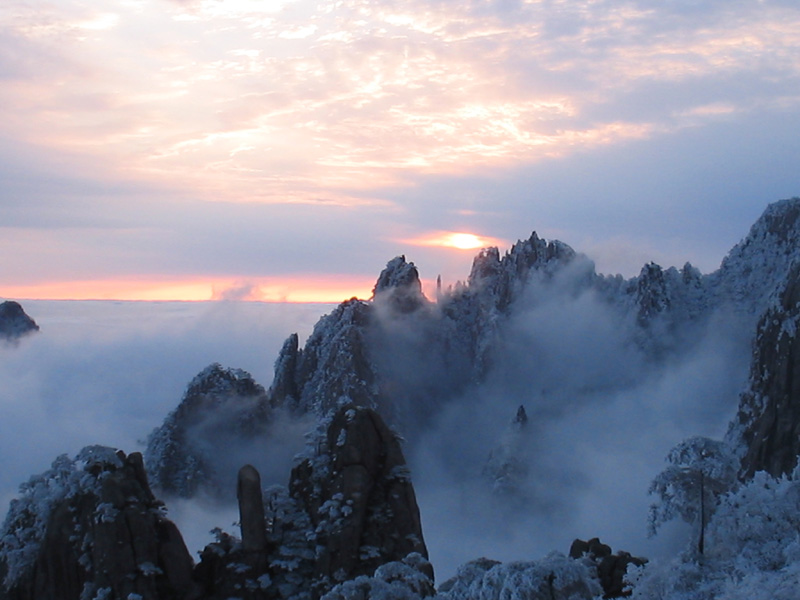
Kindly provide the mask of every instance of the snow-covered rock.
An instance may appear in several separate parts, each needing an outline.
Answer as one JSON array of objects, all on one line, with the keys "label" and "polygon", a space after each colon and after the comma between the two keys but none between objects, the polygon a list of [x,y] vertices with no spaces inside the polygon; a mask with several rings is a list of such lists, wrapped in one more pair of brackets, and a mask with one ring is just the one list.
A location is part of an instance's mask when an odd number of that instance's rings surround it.
[{"label": "snow-covered rock", "polygon": [[215,362],[204,369],[190,382],[178,407],[168,415],[163,424],[152,432],[148,438],[145,454],[145,464],[154,486],[163,493],[185,497],[193,496],[200,488],[213,492],[220,492],[220,471],[225,453],[232,451],[231,442],[235,441],[237,446],[264,433],[271,417],[265,390],[245,371],[223,367]]},{"label": "snow-covered rock", "polygon": [[21,487],[20,496],[12,502],[0,534],[0,568],[4,573],[0,596],[4,600],[40,600],[46,598],[70,600],[99,597],[104,589],[107,598],[140,598],[144,600],[184,599],[197,591],[192,576],[193,561],[175,524],[165,518],[163,504],[154,497],[149,488],[140,453],[125,454],[109,448],[94,446],[85,448],[73,460],[64,455],[57,458],[49,471],[34,477]]},{"label": "snow-covered rock", "polygon": [[748,389],[742,395],[737,419],[728,435],[743,449],[742,472],[748,477],[759,471],[766,471],[775,476],[791,473],[795,468],[800,450],[800,341],[797,337],[797,328],[800,317],[800,261],[790,269],[784,288],[760,319],[755,342]]}]

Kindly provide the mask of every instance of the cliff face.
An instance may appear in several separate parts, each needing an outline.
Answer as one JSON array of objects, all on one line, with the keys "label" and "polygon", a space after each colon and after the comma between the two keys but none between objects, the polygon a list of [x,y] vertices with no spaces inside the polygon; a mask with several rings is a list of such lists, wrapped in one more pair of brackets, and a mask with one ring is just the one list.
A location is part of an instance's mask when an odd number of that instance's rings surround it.
[{"label": "cliff face", "polygon": [[361,575],[371,575],[380,565],[403,558],[412,552],[427,557],[419,511],[409,472],[397,437],[374,411],[351,406],[340,409],[317,444],[315,454],[298,465],[292,472],[290,493],[304,508],[318,533],[316,543],[315,578],[322,581],[340,582]]},{"label": "cliff face", "polygon": [[745,451],[742,461],[742,471],[745,476],[751,476],[757,471],[763,470],[775,476],[791,473],[795,467],[800,449],[800,345],[797,339],[797,329],[800,316],[800,263],[796,263],[788,274],[786,284],[771,306],[760,319],[755,340],[749,387],[742,396],[735,431]]}]

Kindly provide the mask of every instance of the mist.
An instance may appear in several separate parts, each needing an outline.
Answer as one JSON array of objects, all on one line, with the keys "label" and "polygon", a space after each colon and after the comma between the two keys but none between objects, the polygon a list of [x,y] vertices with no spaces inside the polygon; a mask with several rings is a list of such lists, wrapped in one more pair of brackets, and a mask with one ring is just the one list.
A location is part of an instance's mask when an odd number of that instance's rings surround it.
[{"label": "mist", "polygon": [[[499,560],[532,560],[556,550],[566,553],[573,539],[599,537],[614,548],[653,558],[673,552],[689,535],[679,524],[667,527],[654,539],[647,539],[648,487],[671,447],[693,434],[721,438],[733,414],[748,371],[751,331],[737,318],[721,313],[693,326],[690,344],[656,358],[632,338],[632,322],[597,294],[576,284],[585,272],[567,269],[546,288],[534,287],[516,303],[512,317],[500,326],[489,369],[482,382],[467,381],[466,357],[457,350],[449,359],[440,355],[432,320],[416,324],[413,317],[376,310],[383,332],[372,340],[393,340],[377,348],[378,364],[388,365],[393,384],[401,388],[400,424],[420,508],[426,542],[440,583],[452,575],[460,564],[482,556]],[[87,444],[104,444],[129,452],[142,450],[147,436],[179,403],[188,381],[211,362],[247,370],[263,387],[271,384],[273,363],[286,336],[297,331],[302,341],[331,305],[267,304],[228,301],[205,303],[33,302],[22,303],[42,329],[15,346],[0,346],[0,454],[5,462],[0,478],[0,499],[5,508],[23,480],[48,468],[57,454],[74,454]],[[234,489],[236,472],[243,462],[253,462],[262,473],[262,485],[287,484],[293,458],[311,424],[276,418],[269,436],[244,448],[232,442],[217,466]],[[212,539],[209,531],[216,526],[232,532],[238,516],[234,500],[208,496],[186,500],[163,498],[194,554]],[[490,454],[508,452],[521,462],[523,472],[512,494],[497,494],[485,470]],[[511,423],[522,405],[529,419],[522,432]]]},{"label": "mist", "polygon": [[[228,301],[201,303],[22,301],[25,310],[42,329],[12,345],[0,344],[0,456],[4,465],[0,473],[0,503],[4,516],[10,499],[16,495],[19,485],[35,474],[45,471],[59,454],[73,455],[86,445],[102,444],[130,452],[143,451],[147,436],[178,405],[189,381],[202,369],[214,362],[248,371],[265,387],[271,382],[274,361],[286,336],[296,331],[305,339],[320,315],[331,308],[323,304],[275,304]],[[190,507],[166,497],[171,517],[177,521],[193,552],[212,540],[207,531],[216,526],[230,529],[230,519],[219,512],[229,510],[207,498]],[[287,439],[302,438],[302,432],[285,428],[272,446],[261,448],[266,458],[260,463],[265,481],[287,483],[294,446]]]},{"label": "mist", "polygon": [[[647,535],[647,513],[654,498],[648,496],[649,481],[666,466],[664,457],[675,444],[695,434],[721,439],[738,406],[738,397],[747,380],[754,324],[750,318],[720,311],[676,330],[663,329],[650,344],[636,330],[635,316],[613,305],[593,288],[584,286],[586,264],[563,269],[547,285],[532,285],[513,307],[510,319],[499,326],[485,379],[445,399],[431,397],[429,388],[415,389],[418,381],[448,381],[448,375],[435,372],[442,364],[433,359],[425,370],[425,348],[431,345],[423,332],[415,341],[407,316],[380,312],[385,330],[404,330],[406,356],[400,343],[384,349],[402,398],[426,399],[436,406],[420,409],[427,418],[414,433],[403,432],[427,544],[440,583],[454,574],[458,566],[479,556],[503,561],[536,559],[554,550],[567,553],[573,540],[599,537],[614,549],[652,558],[674,555],[685,543],[689,532],[680,524],[671,524],[651,540]],[[517,479],[498,487],[487,472],[490,455],[504,457],[512,459]],[[521,405],[529,419],[523,428],[513,422]],[[408,372],[405,389],[401,374],[405,368]]]}]

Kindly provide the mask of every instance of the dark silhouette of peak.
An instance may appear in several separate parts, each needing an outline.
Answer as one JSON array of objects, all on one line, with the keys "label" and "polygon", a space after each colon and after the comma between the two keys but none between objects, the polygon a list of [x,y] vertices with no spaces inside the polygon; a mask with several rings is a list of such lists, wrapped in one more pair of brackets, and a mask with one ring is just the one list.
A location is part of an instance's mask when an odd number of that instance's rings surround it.
[{"label": "dark silhouette of peak", "polygon": [[39,327],[32,318],[27,315],[21,305],[15,301],[5,301],[0,304],[0,339],[4,339],[14,341],[26,335],[39,330]]}]

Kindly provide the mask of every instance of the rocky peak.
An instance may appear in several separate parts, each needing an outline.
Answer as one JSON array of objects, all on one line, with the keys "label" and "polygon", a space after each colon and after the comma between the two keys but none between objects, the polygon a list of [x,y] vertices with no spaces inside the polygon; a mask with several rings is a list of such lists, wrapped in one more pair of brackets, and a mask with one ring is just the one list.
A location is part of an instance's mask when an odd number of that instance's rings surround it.
[{"label": "rocky peak", "polygon": [[528,417],[525,409],[523,405],[519,405],[517,412],[513,421],[514,424],[522,427],[526,426],[528,422]]},{"label": "rocky peak", "polygon": [[145,454],[147,467],[155,487],[164,493],[187,497],[193,496],[201,487],[212,493],[222,493],[218,479],[227,468],[222,462],[229,444],[257,436],[263,432],[271,417],[264,388],[255,381],[249,373],[240,369],[225,368],[216,362],[204,369],[190,381],[180,404],[148,438]]},{"label": "rocky peak", "polygon": [[382,564],[403,559],[410,553],[418,553],[427,558],[418,506],[399,439],[375,411],[352,405],[343,407],[337,412],[316,444],[314,455],[297,466],[292,473],[290,493],[305,509],[316,529],[318,548],[315,569],[318,580],[336,583],[362,575],[370,575]]},{"label": "rocky peak", "polygon": [[660,266],[651,262],[643,267],[636,281],[636,300],[638,307],[637,318],[640,324],[645,324],[656,315],[668,310],[670,303],[670,297],[664,272]]},{"label": "rocky peak", "polygon": [[379,277],[373,289],[373,300],[377,302],[387,302],[397,311],[403,313],[413,312],[428,302],[422,292],[418,271],[413,262],[407,262],[403,254],[389,261]]},{"label": "rocky peak", "polygon": [[800,198],[791,198],[770,204],[752,227],[746,237],[732,249],[722,262],[720,269],[712,277],[717,286],[717,295],[721,301],[727,302],[756,318],[765,310],[770,296],[782,285],[785,275],[800,258]]},{"label": "rocky peak", "polygon": [[214,363],[205,368],[192,379],[188,385],[182,401],[188,405],[200,404],[208,402],[215,403],[228,396],[261,396],[265,394],[264,388],[254,381],[249,373],[240,369],[222,367],[219,363]]},{"label": "rocky peak", "polygon": [[293,384],[297,394],[296,403],[292,408],[298,412],[325,415],[330,414],[343,404],[354,404],[376,408],[380,403],[374,366],[369,354],[369,345],[367,341],[367,331],[371,322],[373,305],[355,298],[342,303],[331,313],[320,319],[298,357]]},{"label": "rocky peak", "polygon": [[297,369],[301,351],[299,347],[299,339],[297,333],[292,333],[285,341],[275,362],[273,382],[270,387],[268,395],[272,406],[280,406],[295,407],[299,398],[297,375]]},{"label": "rocky peak", "polygon": [[470,288],[478,292],[485,291],[495,297],[499,309],[504,310],[512,300],[514,295],[530,276],[531,272],[537,272],[551,276],[557,269],[572,261],[576,255],[573,249],[559,241],[547,241],[539,238],[534,231],[530,238],[524,241],[518,241],[501,259],[499,251],[496,247],[484,248],[474,259],[468,282]]},{"label": "rocky peak", "polygon": [[8,340],[14,341],[25,335],[39,330],[39,327],[32,318],[27,315],[20,304],[14,301],[5,301],[0,304],[0,338],[4,338]]},{"label": "rocky peak", "polygon": [[527,456],[530,452],[531,432],[528,427],[529,420],[524,406],[520,405],[514,417],[502,434],[498,444],[491,450],[482,470],[482,475],[495,495],[516,502],[525,502],[529,500],[526,496],[526,490],[528,486],[529,470]]},{"label": "rocky peak", "polygon": [[13,500],[3,528],[0,546],[0,560],[6,572],[0,595],[5,600],[32,600],[46,598],[69,600],[84,598],[138,598],[144,600],[175,600],[196,597],[197,590],[192,579],[193,561],[176,526],[164,517],[163,505],[154,497],[149,487],[140,453],[125,454],[109,448],[94,446],[83,449],[74,460],[60,456],[48,472],[33,478],[20,489],[20,498]]}]

